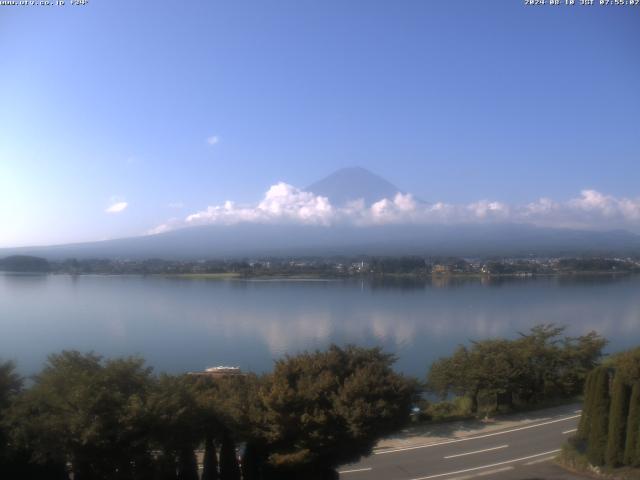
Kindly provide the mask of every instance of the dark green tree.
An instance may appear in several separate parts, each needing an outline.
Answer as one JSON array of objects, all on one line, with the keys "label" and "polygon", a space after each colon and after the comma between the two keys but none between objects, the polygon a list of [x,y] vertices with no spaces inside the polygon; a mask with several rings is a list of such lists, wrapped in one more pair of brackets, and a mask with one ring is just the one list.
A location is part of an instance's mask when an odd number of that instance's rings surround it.
[{"label": "dark green tree", "polygon": [[633,384],[629,405],[629,412],[627,420],[625,448],[623,458],[623,464],[635,467],[640,466],[640,379]]},{"label": "dark green tree", "polygon": [[443,358],[433,363],[428,375],[427,384],[429,389],[445,398],[452,393],[462,396],[468,396],[471,400],[471,413],[478,413],[480,398],[491,398],[496,407],[503,405],[512,406],[515,394],[519,389],[525,371],[523,358],[519,353],[514,342],[502,339],[491,339],[471,343],[471,348],[460,346],[451,357]]},{"label": "dark green tree", "polygon": [[622,375],[616,374],[613,381],[609,419],[608,433],[606,454],[605,458],[606,464],[612,467],[617,467],[623,464],[625,447],[627,419],[628,419],[630,394],[630,389]]},{"label": "dark green tree", "polygon": [[162,453],[155,459],[154,464],[154,480],[177,480],[177,471],[176,458],[173,453]]},{"label": "dark green tree", "polygon": [[203,465],[202,480],[217,480],[219,479],[217,454],[215,445],[212,434],[207,434],[205,438]]},{"label": "dark green tree", "polygon": [[566,337],[562,339],[560,351],[560,360],[557,381],[558,392],[562,395],[567,396],[578,395],[584,393],[584,386],[587,376],[599,363],[602,356],[602,352],[608,341],[597,333],[593,331],[579,337]]},{"label": "dark green tree", "polygon": [[593,332],[578,338],[560,337],[565,328],[547,324],[536,326],[515,340],[491,339],[474,342],[468,347],[460,346],[451,357],[442,358],[432,364],[427,379],[428,388],[444,398],[451,394],[469,397],[472,402],[471,411],[476,414],[481,398],[493,398],[497,407],[505,406],[510,407],[517,400],[522,403],[535,403],[550,398],[559,398],[577,395],[582,391],[587,374],[599,361],[606,340]]},{"label": "dark green tree", "polygon": [[640,380],[640,347],[639,347],[622,352],[612,356],[609,362],[616,370],[617,374],[620,374],[626,382],[630,385],[639,380]]},{"label": "dark green tree", "polygon": [[187,445],[181,449],[178,455],[178,480],[199,480],[197,461],[194,449]]},{"label": "dark green tree", "polygon": [[427,376],[427,385],[430,391],[439,395],[444,398],[453,393],[460,396],[468,396],[472,401],[472,413],[478,412],[478,396],[480,393],[482,385],[472,366],[473,363],[469,349],[464,346],[459,346],[451,356],[441,358],[432,363]]},{"label": "dark green tree", "polygon": [[20,392],[22,391],[23,380],[15,371],[16,367],[15,363],[11,361],[0,362],[0,413],[6,411]]},{"label": "dark green tree", "polygon": [[590,462],[594,465],[603,465],[605,462],[605,456],[607,444],[608,423],[610,404],[610,397],[609,390],[610,376],[608,368],[599,366],[596,370],[596,375],[591,390],[587,395],[592,395],[592,403],[591,407],[589,433],[587,443],[587,456]]},{"label": "dark green tree", "polygon": [[559,345],[561,341],[559,337],[564,332],[564,327],[558,327],[552,324],[535,325],[527,334],[521,334],[521,338],[515,341],[517,350],[524,362],[525,370],[520,382],[519,395],[526,403],[535,403],[545,398],[550,392],[554,396],[559,394],[559,377],[562,365],[562,353]]},{"label": "dark green tree", "polygon": [[584,399],[583,406],[577,432],[576,437],[584,441],[588,439],[593,407],[593,401],[594,397],[593,392],[595,379],[597,375],[597,370],[593,370],[587,375],[584,390]]},{"label": "dark green tree", "polygon": [[259,428],[261,440],[268,450],[268,463],[284,476],[287,471],[299,478],[313,478],[311,473],[327,471],[330,476],[337,466],[369,454],[378,439],[399,429],[409,420],[411,406],[417,398],[417,386],[415,382],[395,373],[391,368],[396,358],[376,348],[368,349],[353,347],[341,348],[332,345],[327,351],[304,353],[277,361],[273,373],[267,377],[259,393],[262,415]]},{"label": "dark green tree", "polygon": [[22,391],[23,380],[15,371],[15,364],[10,361],[0,362],[0,478],[28,478],[36,473],[43,478],[48,478],[46,470],[30,461],[30,450],[17,448],[11,440],[11,416],[10,409]]},{"label": "dark green tree", "polygon": [[222,438],[222,442],[220,452],[220,480],[240,480],[241,475],[237,459],[236,445],[230,433],[225,431]]},{"label": "dark green tree", "polygon": [[23,394],[13,409],[15,442],[19,445],[28,445],[34,452],[34,458],[41,462],[71,462],[75,478],[107,479],[114,478],[129,478],[138,472],[133,471],[134,461],[147,454],[149,446],[146,436],[143,408],[151,383],[150,372],[141,359],[131,358],[103,361],[99,356],[71,351],[67,351],[50,356],[42,371],[35,378],[33,387]]},{"label": "dark green tree", "polygon": [[[156,444],[163,453],[163,475],[170,475],[171,471],[178,472],[173,474],[170,478],[189,479],[198,474],[194,459],[194,453],[196,446],[204,439],[201,420],[203,416],[197,400],[197,390],[193,381],[185,375],[177,376],[162,374],[158,380],[157,384],[148,400],[148,412],[150,419],[150,434]],[[169,467],[173,459],[173,468]]]},{"label": "dark green tree", "polygon": [[254,442],[248,442],[245,447],[244,453],[242,459],[242,480],[258,480],[261,478],[260,473],[260,467],[264,460],[262,457],[260,449]]}]

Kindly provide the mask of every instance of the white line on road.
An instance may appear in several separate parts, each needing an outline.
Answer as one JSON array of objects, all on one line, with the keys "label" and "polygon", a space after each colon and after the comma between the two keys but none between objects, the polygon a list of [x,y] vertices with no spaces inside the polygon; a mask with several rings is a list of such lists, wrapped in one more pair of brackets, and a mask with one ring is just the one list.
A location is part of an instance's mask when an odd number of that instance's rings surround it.
[{"label": "white line on road", "polygon": [[569,434],[577,431],[577,428],[575,428],[573,429],[567,430],[562,432],[562,434]]},{"label": "white line on road", "polygon": [[529,466],[545,462],[553,460],[556,457],[554,456],[551,456],[547,457],[531,461],[524,464],[525,466]]},{"label": "white line on road", "polygon": [[341,474],[354,473],[361,472],[370,471],[373,469],[370,467],[366,468],[364,468],[348,470],[339,471],[338,473]]},{"label": "white line on road", "polygon": [[444,459],[448,459],[460,457],[475,454],[480,453],[497,450],[499,449],[508,448],[509,445],[504,445],[498,446],[480,450],[469,452],[445,456]]},{"label": "white line on road", "polygon": [[515,468],[512,466],[507,466],[509,467],[504,467],[480,473],[480,474],[475,475],[479,477],[482,476],[494,475],[494,474],[506,471],[512,470]]},{"label": "white line on road", "polygon": [[548,455],[559,452],[560,449],[555,450],[541,453],[519,458],[496,463],[457,471],[415,478],[410,480],[425,480],[463,473],[504,465],[534,458],[542,456]]},{"label": "white line on road", "polygon": [[515,468],[512,466],[504,467],[483,472],[482,473],[466,475],[466,476],[453,477],[448,480],[468,480],[474,478],[485,476],[493,475],[501,472],[513,470]]},{"label": "white line on road", "polygon": [[411,450],[426,448],[455,443],[491,437],[494,436],[506,434],[518,431],[534,428],[578,418],[581,415],[575,415],[553,420],[552,420],[533,425],[529,425],[509,430],[491,433],[470,437],[449,440],[441,442],[415,446],[392,449],[374,452],[374,455],[380,455]]}]

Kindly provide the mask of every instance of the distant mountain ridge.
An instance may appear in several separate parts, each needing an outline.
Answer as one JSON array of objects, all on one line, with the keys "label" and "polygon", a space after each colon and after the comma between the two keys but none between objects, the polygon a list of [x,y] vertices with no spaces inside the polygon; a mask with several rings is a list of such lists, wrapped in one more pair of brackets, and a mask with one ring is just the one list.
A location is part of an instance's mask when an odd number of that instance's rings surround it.
[{"label": "distant mountain ridge", "polygon": [[308,186],[305,190],[321,196],[327,197],[332,205],[343,205],[348,202],[363,199],[366,205],[370,205],[384,198],[393,199],[396,194],[402,191],[390,182],[362,167],[348,167],[343,168]]},{"label": "distant mountain ridge", "polygon": [[188,260],[214,258],[254,258],[264,256],[290,257],[295,256],[382,255],[394,256],[401,255],[481,257],[496,256],[508,257],[519,256],[640,255],[640,236],[624,231],[597,232],[578,230],[544,228],[519,224],[466,225],[450,226],[441,225],[377,226],[343,226],[277,225],[244,223],[229,226],[217,225],[185,228],[161,234],[88,243],[40,247],[26,247],[15,249],[0,249],[0,258],[11,255],[32,255],[54,260],[73,258],[83,259],[92,258],[133,259],[159,258],[175,260],[183,259]]},{"label": "distant mountain ridge", "polygon": [[[0,259],[12,255],[31,255],[53,260],[72,258],[85,259],[89,258],[134,259],[157,258],[171,259],[240,258],[267,256],[406,255],[479,257],[494,256],[515,256],[640,255],[640,236],[623,230],[609,231],[596,231],[538,227],[530,224],[504,223],[480,223],[451,225],[437,224],[393,224],[360,226],[352,224],[321,225],[254,223],[245,222],[231,225],[213,225],[183,228],[159,234],[94,242],[52,246],[0,249]],[[385,198],[392,199],[401,190],[386,180],[360,167],[351,167],[340,170],[309,186],[306,190],[329,198],[332,205],[340,206],[350,201],[361,199],[368,205]]]}]

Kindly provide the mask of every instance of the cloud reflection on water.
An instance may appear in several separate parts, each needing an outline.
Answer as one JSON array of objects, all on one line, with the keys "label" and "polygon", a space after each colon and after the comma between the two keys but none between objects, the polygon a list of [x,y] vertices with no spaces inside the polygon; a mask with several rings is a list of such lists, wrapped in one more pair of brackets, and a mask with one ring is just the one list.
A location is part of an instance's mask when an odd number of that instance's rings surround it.
[{"label": "cloud reflection on water", "polygon": [[568,325],[570,334],[577,335],[594,329],[612,340],[611,349],[628,347],[640,341],[640,278],[585,280],[541,279],[482,282],[478,280],[428,283],[294,282],[232,282],[133,277],[78,277],[52,276],[29,279],[0,276],[0,322],[3,332],[0,342],[0,356],[14,358],[34,371],[46,354],[65,348],[92,350],[108,355],[141,354],[161,370],[194,369],[217,363],[233,363],[260,371],[269,370],[272,358],[310,348],[321,348],[332,342],[343,344],[379,345],[400,355],[399,367],[409,373],[422,374],[430,361],[469,340],[497,336],[513,336],[537,323],[546,322]]}]

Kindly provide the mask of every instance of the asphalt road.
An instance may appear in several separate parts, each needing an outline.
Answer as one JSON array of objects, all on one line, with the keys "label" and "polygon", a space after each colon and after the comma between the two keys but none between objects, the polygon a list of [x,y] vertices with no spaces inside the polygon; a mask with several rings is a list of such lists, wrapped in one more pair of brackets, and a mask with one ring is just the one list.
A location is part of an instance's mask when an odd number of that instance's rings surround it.
[{"label": "asphalt road", "polygon": [[565,441],[576,429],[579,417],[579,406],[575,405],[575,409],[570,409],[566,414],[517,427],[424,445],[378,451],[358,463],[344,466],[340,470],[340,479],[345,480],[459,480],[477,477],[491,479],[566,479],[581,478],[565,473],[551,463]]}]

